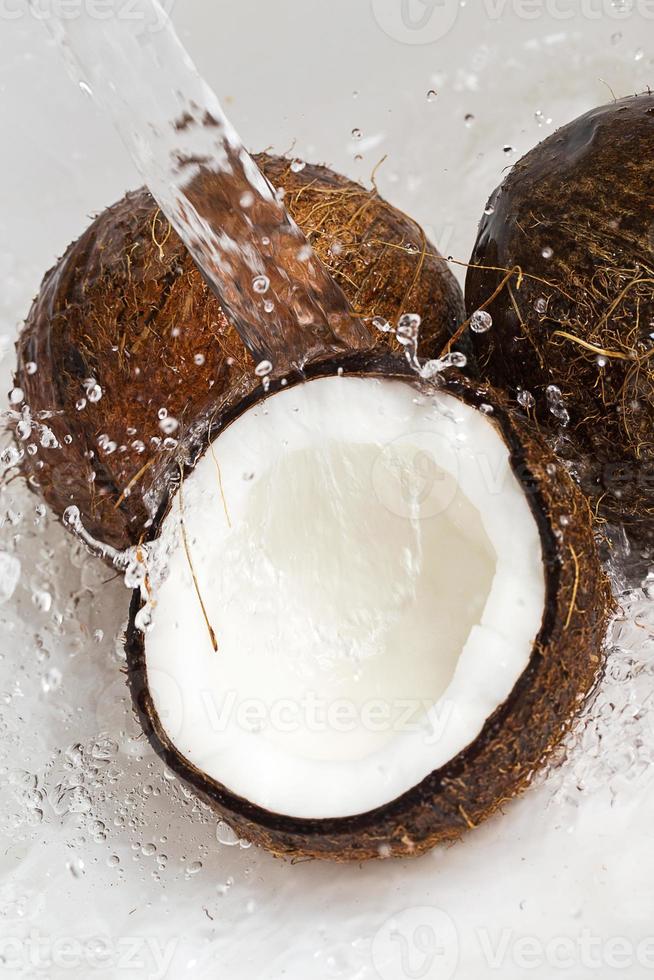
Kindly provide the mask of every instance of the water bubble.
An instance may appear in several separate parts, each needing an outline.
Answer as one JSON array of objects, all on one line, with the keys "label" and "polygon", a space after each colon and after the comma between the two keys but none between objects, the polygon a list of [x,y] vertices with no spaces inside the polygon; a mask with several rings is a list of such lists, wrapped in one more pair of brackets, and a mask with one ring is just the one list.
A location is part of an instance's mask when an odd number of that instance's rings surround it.
[{"label": "water bubble", "polygon": [[492,317],[487,311],[481,310],[477,310],[472,315],[470,319],[470,329],[474,332],[479,334],[487,332],[492,326],[493,322]]},{"label": "water bubble", "polygon": [[535,399],[532,393],[524,389],[519,389],[517,395],[517,400],[521,407],[528,410],[534,407],[535,403]]},{"label": "water bubble", "polygon": [[272,363],[268,360],[263,360],[255,367],[255,373],[257,377],[262,378],[266,378],[272,371],[273,367]]}]

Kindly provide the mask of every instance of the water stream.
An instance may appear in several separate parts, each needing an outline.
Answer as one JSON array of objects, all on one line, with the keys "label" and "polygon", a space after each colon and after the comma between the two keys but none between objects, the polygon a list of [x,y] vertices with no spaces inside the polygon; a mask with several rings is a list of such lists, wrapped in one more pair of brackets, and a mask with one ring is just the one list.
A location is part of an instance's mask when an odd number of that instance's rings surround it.
[{"label": "water stream", "polygon": [[83,5],[71,19],[62,5],[52,0],[46,24],[61,48],[74,78],[111,118],[148,187],[232,319],[263,376],[300,369],[312,355],[343,352],[366,341],[369,328],[352,314],[344,294],[322,265],[304,235],[241,142],[212,89],[203,81],[158,0],[133,0],[128,17],[118,9],[99,20]]}]

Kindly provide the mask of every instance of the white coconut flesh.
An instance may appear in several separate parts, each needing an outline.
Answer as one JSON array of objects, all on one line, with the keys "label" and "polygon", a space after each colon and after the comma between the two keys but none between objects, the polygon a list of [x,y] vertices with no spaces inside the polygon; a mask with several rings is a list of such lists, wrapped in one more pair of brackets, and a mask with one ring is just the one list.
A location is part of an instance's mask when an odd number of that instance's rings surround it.
[{"label": "white coconut flesh", "polygon": [[218,436],[177,493],[160,533],[169,557],[144,645],[148,683],[161,724],[179,755],[233,793],[269,811],[299,818],[331,818],[361,814],[394,800],[474,742],[492,712],[506,700],[527,665],[544,615],[545,583],[539,531],[522,487],[510,467],[508,450],[491,416],[443,392],[420,393],[410,382],[345,376],[318,379],[283,390],[245,412]]}]

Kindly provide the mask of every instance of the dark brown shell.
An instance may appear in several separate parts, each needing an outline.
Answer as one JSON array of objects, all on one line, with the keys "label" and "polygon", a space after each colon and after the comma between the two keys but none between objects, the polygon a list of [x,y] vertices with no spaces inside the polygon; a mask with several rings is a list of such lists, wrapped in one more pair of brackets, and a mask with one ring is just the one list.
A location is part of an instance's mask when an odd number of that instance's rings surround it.
[{"label": "dark brown shell", "polygon": [[[474,407],[493,405],[492,419],[511,451],[511,465],[526,494],[540,531],[546,570],[546,610],[529,665],[506,702],[490,717],[480,735],[464,752],[392,803],[360,816],[325,820],[300,820],[268,812],[234,795],[182,758],[163,731],[148,689],[143,636],[133,625],[141,604],[140,593],[134,593],[127,642],[129,676],[134,702],[149,740],[161,758],[245,838],[279,855],[346,860],[420,854],[439,843],[458,839],[467,829],[475,827],[524,789],[558,743],[596,681],[603,662],[603,643],[613,600],[597,555],[588,504],[565,470],[527,424],[509,410],[505,397],[487,388],[479,388],[453,374],[444,383],[444,390]],[[348,373],[406,377],[406,369],[398,359],[360,356],[339,363]],[[260,389],[212,423],[212,437],[261,397]],[[309,373],[317,376],[337,370],[336,362],[327,372],[324,366]]]},{"label": "dark brown shell", "polygon": [[[558,438],[560,451],[574,461],[579,478],[603,518],[626,523],[637,542],[654,540],[654,96],[651,92],[595,109],[556,132],[519,161],[490,199],[488,212],[482,220],[466,283],[466,302],[469,314],[486,304],[508,272],[515,270],[488,309],[494,325],[486,334],[467,333],[466,341],[479,377],[516,395],[523,388],[536,398],[534,411],[539,423]],[[571,419],[563,430],[546,393],[550,384],[559,388]]]},{"label": "dark brown shell", "polygon": [[[102,541],[121,548],[139,540],[149,515],[143,500],[176,453],[161,450],[160,408],[179,421],[182,434],[211,407],[242,396],[259,384],[248,353],[180,241],[163,218],[148,192],[141,188],[101,214],[46,277],[19,339],[17,381],[35,418],[42,412],[63,448],[46,450],[35,437],[36,455],[26,457],[25,466],[35,485],[60,516],[71,503],[79,507],[86,529]],[[288,160],[262,155],[256,159],[274,186],[285,188],[285,203],[346,295],[356,314],[394,319],[404,311],[422,315],[422,350],[426,357],[438,353],[464,315],[461,291],[446,265],[417,224],[371,192],[323,167],[309,165],[295,173]],[[102,398],[79,409],[89,378],[101,385]],[[25,366],[36,363],[36,374]]]}]

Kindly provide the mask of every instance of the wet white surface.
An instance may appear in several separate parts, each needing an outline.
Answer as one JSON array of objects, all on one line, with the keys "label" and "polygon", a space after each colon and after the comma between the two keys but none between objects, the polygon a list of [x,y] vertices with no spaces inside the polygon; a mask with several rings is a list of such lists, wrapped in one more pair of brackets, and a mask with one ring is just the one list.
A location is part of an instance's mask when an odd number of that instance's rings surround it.
[{"label": "wet white surface", "polygon": [[[285,864],[233,842],[228,830],[153,758],[132,717],[123,675],[120,634],[129,599],[124,585],[37,510],[38,502],[15,482],[0,496],[0,951],[3,976],[231,978],[242,980],[367,980],[520,978],[649,977],[654,970],[653,769],[654,611],[643,593],[634,594],[614,634],[607,678],[578,733],[569,759],[505,812],[459,844],[414,862],[382,862],[366,867]],[[364,181],[385,153],[377,178],[381,192],[423,222],[443,251],[465,262],[486,199],[508,165],[555,126],[610,98],[643,89],[654,76],[651,10],[643,0],[587,1],[567,20],[572,4],[543,2],[433,7],[410,0],[406,25],[386,0],[225,1],[179,0],[174,16],[182,35],[248,144],[326,162]],[[13,339],[43,273],[96,212],[137,182],[125,152],[88,98],[72,86],[41,25],[20,1],[0,5],[0,99],[4,151],[0,160],[0,379],[9,388]]]}]

